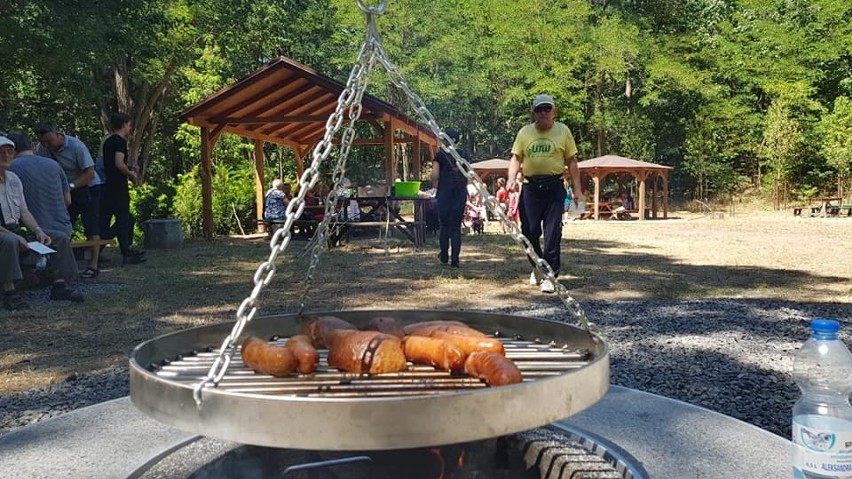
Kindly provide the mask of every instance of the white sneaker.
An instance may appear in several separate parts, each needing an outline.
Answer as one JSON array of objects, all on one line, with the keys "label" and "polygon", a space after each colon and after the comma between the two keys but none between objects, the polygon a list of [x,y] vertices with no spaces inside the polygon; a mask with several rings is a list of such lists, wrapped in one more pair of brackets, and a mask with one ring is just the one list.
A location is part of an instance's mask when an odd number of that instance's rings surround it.
[{"label": "white sneaker", "polygon": [[533,270],[530,275],[529,280],[529,284],[533,286],[539,285],[541,282],[541,280],[537,272],[537,270]]},{"label": "white sneaker", "polygon": [[553,283],[548,279],[544,279],[541,284],[540,288],[541,292],[546,293],[554,293],[555,291],[555,287]]}]

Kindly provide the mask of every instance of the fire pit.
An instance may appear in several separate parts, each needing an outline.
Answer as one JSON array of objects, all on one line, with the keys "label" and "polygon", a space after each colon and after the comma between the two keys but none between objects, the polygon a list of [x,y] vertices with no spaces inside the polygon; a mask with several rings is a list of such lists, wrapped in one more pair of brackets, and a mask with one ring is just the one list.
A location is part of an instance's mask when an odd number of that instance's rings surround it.
[{"label": "fire pit", "polygon": [[562,426],[553,425],[495,439],[442,447],[386,451],[341,452],[327,451],[309,451],[249,446],[209,438],[195,437],[164,455],[139,467],[128,476],[135,479],[250,479],[261,477],[328,479],[446,479],[454,478],[526,479],[646,479],[648,475],[636,459],[600,438],[592,438],[590,433]]},{"label": "fire pit", "polygon": [[[461,321],[477,329],[499,337],[525,377],[524,383],[502,387],[487,387],[479,380],[456,376],[428,367],[417,367],[402,373],[366,377],[342,373],[328,367],[323,356],[316,374],[277,379],[253,373],[236,358],[218,386],[205,389],[201,408],[193,400],[193,389],[206,374],[218,353],[213,347],[231,330],[231,322],[178,332],[143,343],[131,354],[131,397],[137,408],[154,418],[188,431],[246,444],[305,450],[387,450],[429,447],[489,439],[545,425],[577,413],[597,402],[608,389],[609,354],[604,341],[581,328],[564,323],[488,313],[425,311],[352,311],[330,313],[360,326],[377,316],[392,316],[403,324],[440,319]],[[296,335],[301,326],[297,316],[286,315],[252,319],[243,333],[269,338]]]}]

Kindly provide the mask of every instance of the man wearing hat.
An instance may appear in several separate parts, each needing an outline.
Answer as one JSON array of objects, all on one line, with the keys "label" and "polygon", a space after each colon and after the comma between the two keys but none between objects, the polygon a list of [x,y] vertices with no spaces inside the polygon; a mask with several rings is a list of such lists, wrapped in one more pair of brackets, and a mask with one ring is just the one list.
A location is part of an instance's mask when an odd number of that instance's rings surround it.
[{"label": "man wearing hat", "polygon": [[16,232],[21,226],[25,226],[35,240],[56,250],[52,259],[57,276],[49,297],[54,300],[82,301],[83,297],[80,293],[68,287],[66,283],[75,277],[77,272],[68,237],[56,232],[45,232],[28,209],[21,180],[16,174],[8,170],[15,156],[16,144],[5,136],[0,136],[0,280],[4,293],[2,303],[4,308],[10,310],[26,309],[28,305],[15,289],[14,281],[22,279],[23,276],[19,261],[19,254],[29,250],[28,240]]},{"label": "man wearing hat", "polygon": [[[508,190],[513,189],[518,171],[523,172],[523,186],[520,197],[520,215],[522,232],[532,245],[535,252],[550,265],[556,275],[560,272],[560,247],[562,232],[562,216],[566,191],[562,183],[567,172],[573,180],[573,201],[577,201],[582,189],[576,157],[577,149],[571,132],[565,124],[555,121],[556,111],[555,101],[551,95],[541,94],[535,97],[532,106],[533,123],[525,126],[519,131],[513,144],[508,176]],[[540,275],[534,265],[530,278],[530,285],[539,285],[542,292],[555,293],[555,285]],[[543,248],[540,238],[543,234],[544,240]]]}]

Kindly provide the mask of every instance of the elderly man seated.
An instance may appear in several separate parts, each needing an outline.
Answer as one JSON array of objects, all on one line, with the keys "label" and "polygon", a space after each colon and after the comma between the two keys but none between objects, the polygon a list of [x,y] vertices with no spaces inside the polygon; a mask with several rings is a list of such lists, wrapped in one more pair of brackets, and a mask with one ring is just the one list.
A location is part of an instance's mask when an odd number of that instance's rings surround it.
[{"label": "elderly man seated", "polygon": [[50,297],[54,300],[83,301],[82,295],[68,287],[67,283],[77,276],[76,263],[71,250],[69,237],[61,232],[43,231],[27,207],[20,178],[8,169],[12,162],[15,154],[15,143],[5,136],[0,136],[0,281],[4,289],[3,308],[10,310],[27,309],[28,305],[15,289],[14,281],[19,280],[23,277],[18,255],[29,250],[28,240],[16,232],[24,225],[35,240],[56,250],[50,261],[55,277]]}]

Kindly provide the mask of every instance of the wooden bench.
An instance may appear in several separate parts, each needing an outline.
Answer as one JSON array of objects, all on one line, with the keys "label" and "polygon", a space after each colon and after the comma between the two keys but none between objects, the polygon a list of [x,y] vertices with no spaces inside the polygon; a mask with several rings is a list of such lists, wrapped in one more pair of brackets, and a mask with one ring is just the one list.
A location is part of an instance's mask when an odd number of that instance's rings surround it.
[{"label": "wooden bench", "polygon": [[71,244],[71,248],[74,249],[90,248],[96,246],[108,246],[112,244],[114,240],[112,238],[107,240],[94,240],[72,241]]}]

